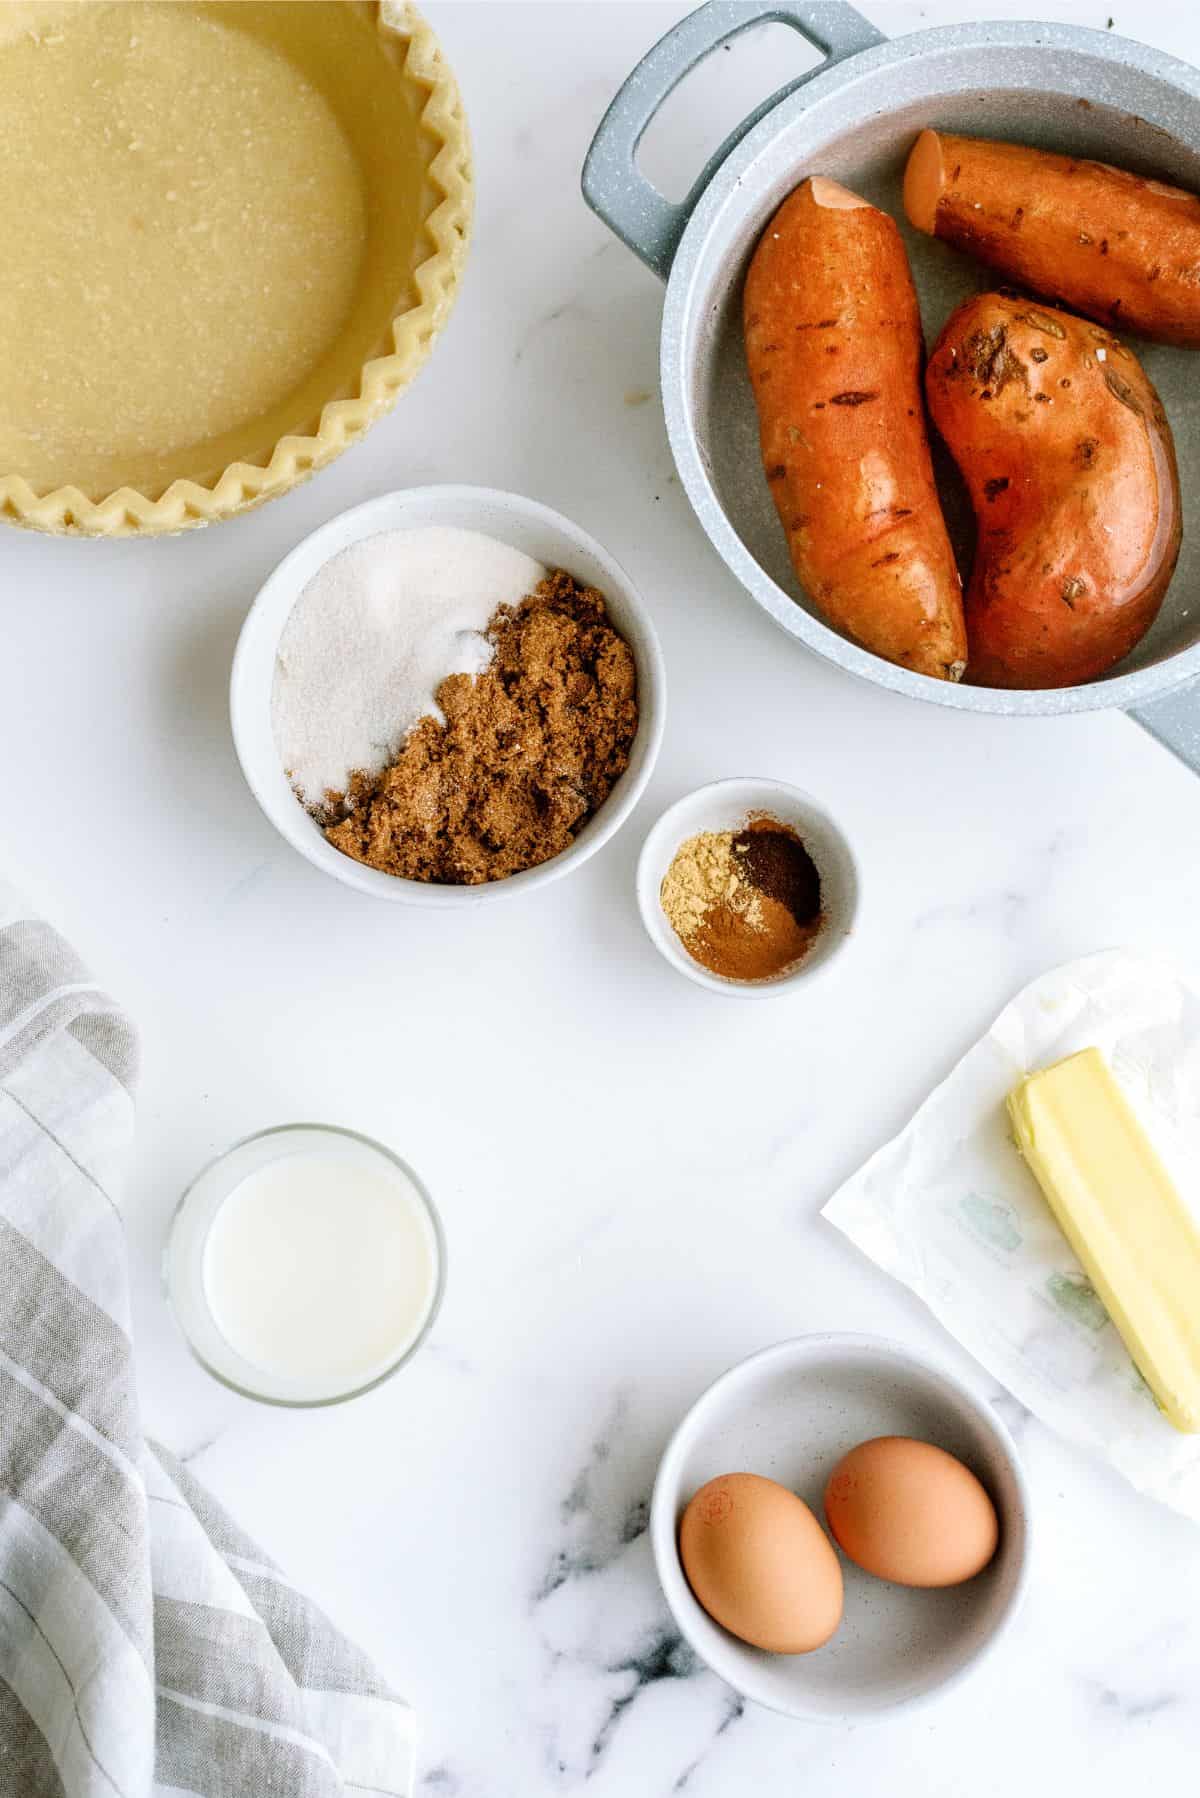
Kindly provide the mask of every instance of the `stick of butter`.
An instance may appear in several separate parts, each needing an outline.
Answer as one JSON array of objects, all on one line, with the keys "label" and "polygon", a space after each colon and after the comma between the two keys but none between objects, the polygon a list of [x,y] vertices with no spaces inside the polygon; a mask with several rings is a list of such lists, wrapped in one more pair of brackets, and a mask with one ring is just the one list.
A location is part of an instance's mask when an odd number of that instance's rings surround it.
[{"label": "stick of butter", "polygon": [[1185,1205],[1099,1050],[1091,1047],[1027,1077],[1010,1093],[1007,1104],[1018,1146],[1039,1183],[1058,1222],[1164,1414],[1180,1431],[1200,1431],[1200,1226]]}]

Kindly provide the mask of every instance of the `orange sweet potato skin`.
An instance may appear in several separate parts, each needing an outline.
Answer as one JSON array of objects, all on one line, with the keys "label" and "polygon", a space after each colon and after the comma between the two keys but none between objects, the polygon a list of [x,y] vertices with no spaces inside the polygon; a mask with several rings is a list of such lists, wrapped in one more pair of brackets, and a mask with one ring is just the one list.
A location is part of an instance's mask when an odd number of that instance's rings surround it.
[{"label": "orange sweet potato skin", "polygon": [[939,191],[921,191],[934,179],[932,145],[925,148],[925,175],[921,180],[921,139],[911,156],[904,200],[911,222],[998,270],[1003,276],[1114,328],[1182,346],[1200,347],[1200,197],[1098,162],[1044,152],[1015,144],[931,132],[940,145]]},{"label": "orange sweet potato skin", "polygon": [[979,527],[975,564],[965,597],[970,654],[968,678],[984,686],[1051,689],[1095,680],[1127,654],[1151,626],[1175,568],[1181,536],[1179,488],[1172,435],[1156,392],[1132,353],[1101,326],[1015,296],[988,292],[964,302],[949,319],[929,360],[926,383],[930,413],[966,479]]},{"label": "orange sweet potato skin", "polygon": [[847,194],[836,204],[819,204],[808,180],[784,202],[759,241],[744,286],[744,331],[747,362],[758,410],[763,463],[801,585],[835,626],[880,657],[937,679],[960,679],[967,658],[961,586],[934,483],[920,391],[923,346],[916,297],[901,238],[893,219]]}]

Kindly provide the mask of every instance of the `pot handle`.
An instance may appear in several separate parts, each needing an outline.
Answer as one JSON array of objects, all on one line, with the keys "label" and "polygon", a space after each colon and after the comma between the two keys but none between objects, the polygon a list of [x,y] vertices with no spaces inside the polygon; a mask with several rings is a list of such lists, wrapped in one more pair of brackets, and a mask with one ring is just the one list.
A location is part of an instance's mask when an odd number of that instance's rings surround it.
[{"label": "pot handle", "polygon": [[[664,281],[689,218],[710,179],[734,147],[765,114],[814,75],[852,55],[887,41],[853,6],[834,0],[788,3],[783,0],[712,0],[679,22],[642,59],[613,99],[592,141],[583,167],[582,186],[585,200],[610,229]],[[685,198],[679,203],[670,202],[637,170],[636,151],[645,131],[672,90],[701,60],[746,29],[771,21],[792,26],[808,43],[825,52],[825,62],[777,90],[734,129],[712,156]]]},{"label": "pot handle", "polygon": [[1191,771],[1200,775],[1200,681],[1192,680],[1128,712],[1128,716],[1175,754]]}]

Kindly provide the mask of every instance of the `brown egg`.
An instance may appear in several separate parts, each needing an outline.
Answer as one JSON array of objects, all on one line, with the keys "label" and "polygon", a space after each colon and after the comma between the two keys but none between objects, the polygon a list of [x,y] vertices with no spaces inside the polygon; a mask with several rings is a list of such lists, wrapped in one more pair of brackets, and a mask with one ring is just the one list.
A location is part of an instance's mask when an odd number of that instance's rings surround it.
[{"label": "brown egg", "polygon": [[845,1455],[832,1472],[825,1491],[825,1513],[832,1533],[844,1552],[864,1570],[895,1583],[917,1587],[943,1587],[960,1583],[978,1574],[992,1558],[998,1542],[998,1521],[992,1501],[976,1476],[955,1457],[933,1445],[907,1437],[887,1436],[866,1441]]},{"label": "brown egg", "polygon": [[748,1473],[731,1473],[707,1482],[691,1499],[681,1521],[679,1539],[681,1562],[696,1599],[715,1621],[750,1645],[782,1654],[803,1654],[819,1647],[833,1635],[843,1615],[843,1579],[838,1559],[813,1512],[795,1494],[770,1479]]}]

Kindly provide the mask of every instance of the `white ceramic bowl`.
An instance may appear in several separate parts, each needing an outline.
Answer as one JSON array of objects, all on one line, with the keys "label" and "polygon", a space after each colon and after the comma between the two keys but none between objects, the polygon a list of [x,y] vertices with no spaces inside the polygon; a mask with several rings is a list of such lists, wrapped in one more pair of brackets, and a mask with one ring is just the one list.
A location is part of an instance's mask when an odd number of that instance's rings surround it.
[{"label": "white ceramic bowl", "polygon": [[[855,1722],[894,1713],[943,1692],[979,1665],[1010,1626],[1023,1595],[1030,1562],[1028,1493],[1012,1439],[994,1411],[959,1381],[895,1344],[862,1334],[823,1334],[800,1337],[766,1349],[731,1369],[703,1394],[677,1429],[660,1464],[652,1500],[650,1528],[657,1569],[670,1608],[684,1637],[707,1664],[743,1696],[786,1715],[817,1721]],[[800,1494],[824,1525],[823,1487],[838,1458],[860,1442],[882,1434],[908,1435],[933,1442],[961,1458],[985,1484],[1000,1516],[1000,1542],[993,1563],[972,1581],[942,1590],[916,1590],[874,1578],[840,1555],[845,1579],[845,1611],[840,1629],[825,1647],[805,1655],[781,1656],[754,1649],[723,1630],[700,1608],[687,1583],[677,1549],[678,1522],[689,1498],[712,1477],[743,1470],[770,1477]]]},{"label": "white ceramic bowl", "polygon": [[[858,862],[846,836],[816,799],[798,788],[770,779],[730,778],[700,788],[675,803],[652,828],[641,851],[637,872],[637,896],[642,919],[652,942],[675,968],[702,986],[721,993],[750,998],[773,997],[828,969],[851,936],[859,910]],[[689,954],[663,911],[659,891],[679,845],[697,833],[742,828],[750,815],[762,811],[796,830],[811,855],[820,876],[824,920],[818,937],[798,964],[769,979],[750,982],[731,979],[710,972]]]},{"label": "white ceramic bowl", "polygon": [[[614,833],[633,808],[650,775],[660,745],[665,716],[665,675],[657,636],[645,606],[626,572],[592,537],[564,517],[535,501],[502,491],[466,486],[432,486],[388,494],[339,515],[302,541],[275,569],[259,592],[243,625],[233,663],[230,701],[233,736],[239,760],[253,795],[279,833],[313,864],[346,885],[391,901],[438,907],[469,907],[544,885],[578,867]],[[539,866],[498,881],[475,886],[442,885],[402,879],[362,865],[334,849],[294,795],[276,751],[271,722],[271,698],[277,646],[289,614],[304,585],[329,558],[352,543],[387,530],[432,527],[464,528],[487,533],[553,568],[561,568],[604,594],[612,621],[634,652],[638,676],[639,724],[628,766],[609,796],[567,849]]]}]

